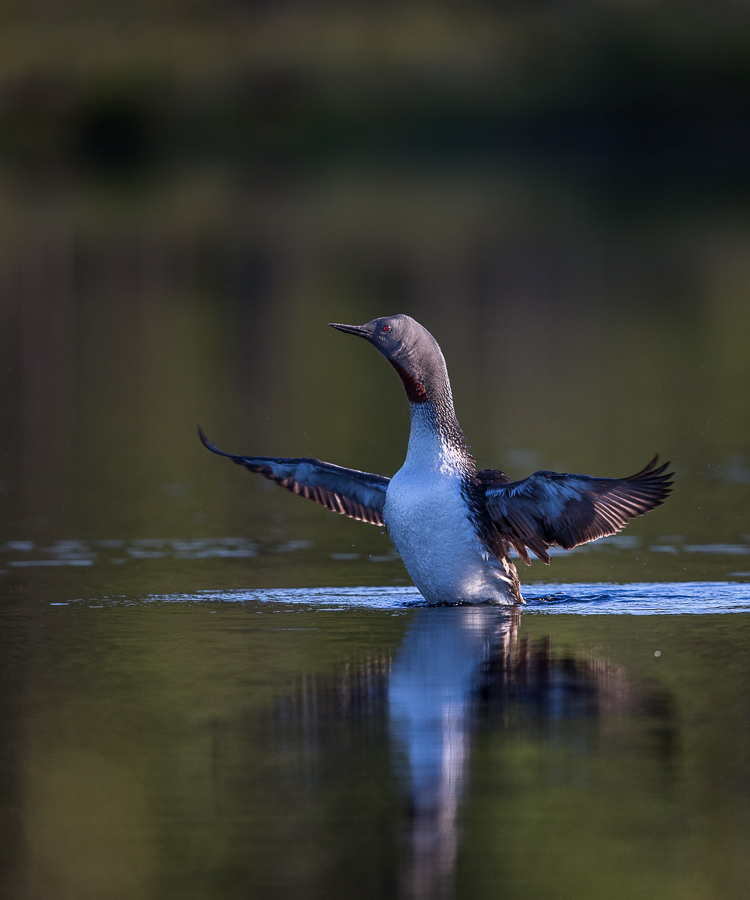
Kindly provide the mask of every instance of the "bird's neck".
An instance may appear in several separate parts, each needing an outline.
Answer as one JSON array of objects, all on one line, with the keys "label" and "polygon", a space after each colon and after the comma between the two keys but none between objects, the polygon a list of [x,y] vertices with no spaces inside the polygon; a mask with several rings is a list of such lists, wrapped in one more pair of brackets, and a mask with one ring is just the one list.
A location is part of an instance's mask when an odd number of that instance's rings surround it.
[{"label": "bird's neck", "polygon": [[420,461],[422,465],[442,465],[449,460],[462,469],[475,471],[475,465],[465,438],[455,414],[451,387],[444,358],[438,345],[429,334],[429,345],[405,350],[397,360],[390,360],[403,382],[411,407],[411,428],[407,458]]},{"label": "bird's neck", "polygon": [[407,459],[416,462],[421,466],[426,466],[442,468],[448,466],[468,472],[474,472],[476,467],[467,442],[455,414],[449,385],[447,393],[433,399],[421,402],[410,402],[411,422]]}]

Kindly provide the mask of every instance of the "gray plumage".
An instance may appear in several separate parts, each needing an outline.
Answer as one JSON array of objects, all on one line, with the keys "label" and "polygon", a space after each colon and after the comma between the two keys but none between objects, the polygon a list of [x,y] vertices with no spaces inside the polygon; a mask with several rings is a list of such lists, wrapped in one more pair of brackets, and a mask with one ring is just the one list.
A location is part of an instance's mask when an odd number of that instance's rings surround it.
[{"label": "gray plumage", "polygon": [[439,346],[428,330],[406,315],[379,318],[361,326],[331,324],[335,329],[367,339],[387,358],[402,379],[411,407],[412,426],[405,464],[393,479],[337,466],[311,458],[252,457],[225,453],[208,441],[199,425],[199,436],[206,447],[333,511],[364,522],[387,527],[417,587],[431,603],[470,602],[523,603],[516,571],[508,556],[511,544],[528,566],[529,550],[549,565],[549,548],[554,545],[567,549],[620,531],[629,520],[662,504],[672,489],[672,473],[666,473],[668,463],[657,467],[657,456],[637,474],[619,479],[541,471],[515,483],[498,470],[486,469],[478,472],[455,414],[447,369]]}]

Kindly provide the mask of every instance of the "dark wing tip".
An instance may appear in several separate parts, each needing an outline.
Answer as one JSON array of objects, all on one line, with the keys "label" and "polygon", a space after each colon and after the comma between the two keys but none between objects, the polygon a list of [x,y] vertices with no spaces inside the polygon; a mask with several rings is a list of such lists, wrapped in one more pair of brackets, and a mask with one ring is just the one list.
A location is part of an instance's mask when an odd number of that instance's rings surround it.
[{"label": "dark wing tip", "polygon": [[670,460],[657,467],[657,464],[659,460],[659,454],[656,454],[648,464],[641,470],[628,478],[634,479],[643,476],[662,476],[665,478],[672,478],[675,473],[673,472],[665,473],[670,464]]},{"label": "dark wing tip", "polygon": [[208,449],[213,452],[219,452],[217,447],[209,441],[204,432],[200,424],[201,423],[197,423],[197,429],[199,438],[204,446]]},{"label": "dark wing tip", "polygon": [[203,445],[210,451],[219,455],[222,455],[234,459],[236,458],[231,454],[226,453],[209,441],[204,432],[199,422],[197,425],[198,435]]},{"label": "dark wing tip", "polygon": [[669,460],[657,467],[658,453],[646,467],[634,475],[620,481],[647,486],[658,493],[655,506],[661,505],[673,488],[675,471],[666,471],[670,465]]}]

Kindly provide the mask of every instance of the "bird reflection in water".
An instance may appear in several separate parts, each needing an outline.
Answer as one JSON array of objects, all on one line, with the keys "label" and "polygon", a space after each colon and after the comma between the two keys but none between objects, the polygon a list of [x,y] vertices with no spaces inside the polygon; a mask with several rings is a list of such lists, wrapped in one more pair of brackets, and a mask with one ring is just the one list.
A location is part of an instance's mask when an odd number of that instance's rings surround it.
[{"label": "bird reflection in water", "polygon": [[412,900],[446,900],[454,895],[455,862],[459,843],[460,808],[466,792],[473,733],[482,721],[501,719],[505,727],[528,715],[540,721],[603,716],[651,707],[656,697],[620,667],[599,659],[570,652],[554,652],[549,638],[518,637],[520,612],[495,606],[419,607],[401,646],[392,658],[380,657],[347,667],[331,680],[304,681],[297,699],[286,698],[286,719],[293,707],[305,734],[312,735],[324,720],[382,722],[373,732],[389,736],[393,764],[406,810],[401,827],[400,896]]},{"label": "bird reflection in water", "polygon": [[411,815],[406,837],[409,863],[402,868],[402,894],[407,897],[449,897],[452,893],[452,877],[458,843],[457,821],[468,765],[473,714],[478,679],[495,658],[507,656],[517,634],[519,615],[516,611],[504,612],[495,607],[465,607],[454,608],[426,608],[418,611],[416,620],[392,666],[388,695],[390,727],[401,777],[411,802]]}]

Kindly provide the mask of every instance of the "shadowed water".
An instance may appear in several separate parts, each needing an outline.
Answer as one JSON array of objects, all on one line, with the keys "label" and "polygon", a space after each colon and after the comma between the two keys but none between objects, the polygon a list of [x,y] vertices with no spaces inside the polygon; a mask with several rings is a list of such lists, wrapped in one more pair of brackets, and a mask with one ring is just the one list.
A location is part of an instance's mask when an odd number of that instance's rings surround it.
[{"label": "shadowed water", "polygon": [[424,607],[412,588],[235,591],[57,600],[35,595],[6,602],[1,639],[4,878],[8,896],[97,897],[115,880],[132,897],[338,897],[471,898],[548,896],[597,898],[615,889],[617,897],[681,897],[699,883],[704,897],[743,898],[749,870],[742,848],[750,835],[746,788],[750,774],[748,590],[736,584],[570,585],[530,590],[529,606],[520,613],[491,607]]}]

